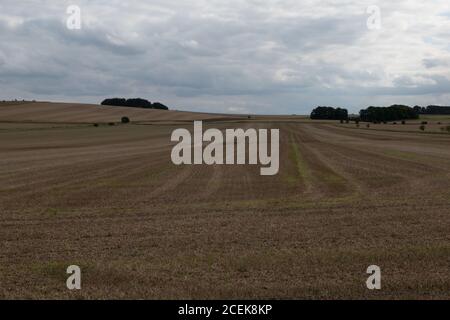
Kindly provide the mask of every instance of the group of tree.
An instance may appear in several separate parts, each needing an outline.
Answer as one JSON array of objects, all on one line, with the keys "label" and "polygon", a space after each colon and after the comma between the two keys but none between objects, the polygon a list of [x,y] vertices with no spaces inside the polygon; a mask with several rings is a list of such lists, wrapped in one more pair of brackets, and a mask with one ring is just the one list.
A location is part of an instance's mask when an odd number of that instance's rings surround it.
[{"label": "group of tree", "polygon": [[426,107],[416,106],[413,108],[417,114],[421,114],[438,115],[450,115],[450,106],[443,106],[431,105]]},{"label": "group of tree", "polygon": [[156,109],[165,110],[169,110],[169,108],[161,103],[157,102],[153,103],[145,99],[137,98],[132,99],[118,98],[113,98],[109,99],[105,99],[100,105],[115,106],[131,107],[135,108]]},{"label": "group of tree", "polygon": [[420,109],[422,107],[416,107],[412,108],[405,105],[392,105],[388,107],[379,107],[371,106],[365,109],[360,110],[359,116],[354,116],[350,119],[347,109],[330,107],[326,107],[320,106],[314,109],[311,114],[311,119],[334,120],[349,120],[369,122],[383,122],[404,120],[411,119],[418,119],[420,114],[450,114],[450,107],[430,106],[426,108]]},{"label": "group of tree", "polygon": [[414,109],[408,106],[404,105],[393,105],[388,107],[376,107],[372,106],[367,108],[360,111],[360,120],[367,122],[380,122],[395,121],[409,119],[418,119],[419,115]]},{"label": "group of tree", "polygon": [[335,120],[347,120],[348,118],[348,112],[346,109],[329,107],[321,106],[319,106],[313,110],[310,117],[313,119]]}]

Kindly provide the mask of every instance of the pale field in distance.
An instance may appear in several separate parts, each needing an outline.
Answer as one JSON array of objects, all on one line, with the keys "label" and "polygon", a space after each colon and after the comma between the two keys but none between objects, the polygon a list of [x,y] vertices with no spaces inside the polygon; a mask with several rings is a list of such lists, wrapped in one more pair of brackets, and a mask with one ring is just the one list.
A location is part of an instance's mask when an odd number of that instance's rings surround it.
[{"label": "pale field in distance", "polygon": [[[369,128],[324,121],[314,122],[300,116],[234,116],[159,111],[71,104],[32,103],[0,106],[0,298],[75,299],[119,298],[172,299],[185,298],[213,299],[249,298],[326,299],[336,298],[367,299],[450,299],[450,134],[419,132],[419,124],[373,125]],[[280,128],[280,171],[277,176],[265,177],[259,175],[259,166],[174,166],[170,159],[172,130],[181,127],[192,129],[192,120],[205,120],[205,127],[230,128]],[[82,290],[74,292],[66,289],[66,267],[74,263],[82,268]],[[366,287],[366,268],[374,263],[382,268],[382,291],[369,291]],[[105,123],[119,121],[122,116],[129,116],[133,124],[110,126]],[[436,121],[450,122],[446,117]]]}]

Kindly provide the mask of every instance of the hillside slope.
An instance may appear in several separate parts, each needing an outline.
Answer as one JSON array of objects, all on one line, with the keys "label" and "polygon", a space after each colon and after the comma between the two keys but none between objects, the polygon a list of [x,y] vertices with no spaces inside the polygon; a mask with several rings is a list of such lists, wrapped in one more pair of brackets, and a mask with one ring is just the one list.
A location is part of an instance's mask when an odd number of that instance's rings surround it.
[{"label": "hillside slope", "polygon": [[245,118],[245,116],[227,116],[215,114],[175,111],[158,110],[123,107],[93,105],[89,104],[63,103],[38,102],[31,102],[27,103],[0,103],[0,121],[15,122],[31,122],[74,123],[113,122],[119,122],[122,116],[127,116],[133,121],[156,121],[160,122],[167,121],[171,122],[176,121],[211,120]]}]

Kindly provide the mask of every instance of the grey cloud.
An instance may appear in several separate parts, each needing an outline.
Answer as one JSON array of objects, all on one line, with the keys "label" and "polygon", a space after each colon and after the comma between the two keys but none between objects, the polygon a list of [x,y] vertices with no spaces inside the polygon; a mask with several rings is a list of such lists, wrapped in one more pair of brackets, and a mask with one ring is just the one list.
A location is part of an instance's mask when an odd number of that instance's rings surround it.
[{"label": "grey cloud", "polygon": [[[447,17],[438,14],[445,11],[445,1],[438,0],[427,7],[417,0],[395,4],[382,0],[383,28],[380,32],[369,31],[366,26],[365,3],[353,1],[347,1],[338,5],[331,1],[310,0],[302,3],[288,0],[276,2],[258,1],[240,1],[231,3],[218,1],[191,0],[187,1],[155,0],[144,2],[130,0],[127,4],[117,1],[92,1],[80,0],[79,4],[86,15],[82,30],[68,30],[65,26],[65,6],[58,1],[28,1],[26,6],[13,1],[5,0],[0,17],[0,91],[5,99],[18,94],[25,97],[97,102],[106,96],[140,96],[173,104],[181,109],[224,112],[230,108],[244,112],[275,113],[305,113],[316,104],[335,104],[356,110],[362,103],[373,100],[380,104],[390,102],[394,97],[423,100],[430,99],[430,103],[436,103],[448,94],[450,67],[448,63],[448,44],[443,40],[448,32]],[[418,21],[414,27],[414,34],[404,29],[393,12],[414,16],[415,3],[427,14],[435,17],[433,26],[425,28]]]},{"label": "grey cloud", "polygon": [[442,67],[446,67],[450,66],[450,61],[448,60],[442,59],[438,59],[426,58],[428,59],[423,59],[423,63],[425,67],[429,69],[433,68]]}]

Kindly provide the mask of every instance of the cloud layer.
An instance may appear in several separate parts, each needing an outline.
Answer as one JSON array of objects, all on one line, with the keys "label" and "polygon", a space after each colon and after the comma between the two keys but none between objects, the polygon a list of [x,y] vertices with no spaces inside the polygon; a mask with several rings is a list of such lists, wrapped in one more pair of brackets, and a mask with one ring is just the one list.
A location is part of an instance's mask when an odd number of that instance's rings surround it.
[{"label": "cloud layer", "polygon": [[[447,0],[422,1],[416,0],[384,1],[316,0],[297,1],[291,0],[199,0],[103,1],[74,0],[70,1],[22,1],[2,0],[0,7],[0,99],[27,98],[66,101],[98,102],[109,96],[139,97],[162,101],[178,109],[217,112],[307,114],[315,105],[338,105],[356,111],[368,105],[386,105],[394,103],[421,104],[450,104],[450,13]],[[68,5],[81,7],[82,30],[69,30],[66,26]],[[381,13],[381,30],[371,30],[366,26],[369,15],[366,10],[371,5],[378,5]]]}]

